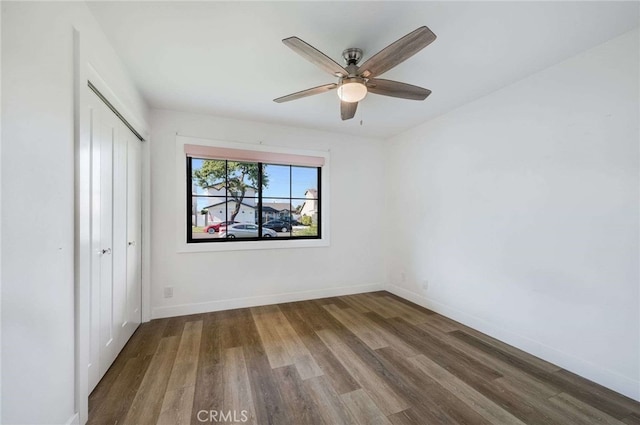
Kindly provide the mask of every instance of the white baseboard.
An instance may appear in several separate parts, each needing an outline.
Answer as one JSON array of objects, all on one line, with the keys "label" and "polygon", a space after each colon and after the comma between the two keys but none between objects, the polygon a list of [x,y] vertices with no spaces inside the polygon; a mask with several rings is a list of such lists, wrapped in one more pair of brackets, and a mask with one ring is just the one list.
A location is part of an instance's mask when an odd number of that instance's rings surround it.
[{"label": "white baseboard", "polygon": [[64,424],[67,425],[79,425],[79,417],[78,413],[76,413]]},{"label": "white baseboard", "polygon": [[452,319],[495,338],[588,379],[640,402],[640,382],[601,367],[588,361],[558,350],[524,336],[509,331],[500,326],[464,312],[393,284],[388,284],[384,288],[393,294]]},{"label": "white baseboard", "polygon": [[384,290],[384,285],[380,284],[367,284],[365,285],[327,288],[323,289],[285,293],[252,297],[219,300],[200,303],[186,304],[172,306],[156,307],[152,309],[152,318],[154,319],[210,312],[274,304],[288,302],[300,301],[369,292]]}]

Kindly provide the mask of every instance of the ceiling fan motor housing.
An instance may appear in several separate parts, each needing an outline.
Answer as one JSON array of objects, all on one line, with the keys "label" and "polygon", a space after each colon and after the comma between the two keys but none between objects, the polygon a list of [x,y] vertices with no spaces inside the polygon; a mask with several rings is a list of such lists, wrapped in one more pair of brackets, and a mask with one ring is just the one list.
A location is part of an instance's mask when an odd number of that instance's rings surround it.
[{"label": "ceiling fan motor housing", "polygon": [[362,49],[356,48],[348,48],[343,51],[342,55],[347,65],[355,65],[361,60],[363,53]]}]

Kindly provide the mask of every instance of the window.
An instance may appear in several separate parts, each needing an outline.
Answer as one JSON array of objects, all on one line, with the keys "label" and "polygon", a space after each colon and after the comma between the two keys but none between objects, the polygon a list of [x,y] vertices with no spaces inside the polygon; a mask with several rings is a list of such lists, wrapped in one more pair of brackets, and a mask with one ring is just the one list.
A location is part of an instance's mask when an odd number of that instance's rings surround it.
[{"label": "window", "polygon": [[321,189],[323,157],[313,157],[192,145],[185,145],[186,159],[187,209],[187,243],[207,243],[315,239],[321,239]]}]

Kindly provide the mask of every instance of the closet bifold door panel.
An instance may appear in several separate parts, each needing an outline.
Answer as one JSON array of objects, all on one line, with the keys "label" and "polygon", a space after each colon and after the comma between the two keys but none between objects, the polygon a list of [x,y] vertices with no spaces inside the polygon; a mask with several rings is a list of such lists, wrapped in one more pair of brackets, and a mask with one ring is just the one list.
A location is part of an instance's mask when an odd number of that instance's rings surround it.
[{"label": "closet bifold door panel", "polygon": [[90,112],[91,126],[91,155],[92,159],[91,230],[92,255],[91,262],[91,288],[89,390],[93,389],[111,365],[141,321],[141,257],[140,253],[141,211],[141,170],[140,142],[122,122],[95,94],[91,92]]},{"label": "closet bifold door panel", "polygon": [[142,214],[141,208],[142,202],[142,152],[141,142],[129,132],[127,146],[127,260],[127,274],[126,278],[127,286],[127,308],[126,313],[129,326],[133,328],[132,333],[141,322],[141,284],[142,278],[141,274],[142,266],[141,262]]}]

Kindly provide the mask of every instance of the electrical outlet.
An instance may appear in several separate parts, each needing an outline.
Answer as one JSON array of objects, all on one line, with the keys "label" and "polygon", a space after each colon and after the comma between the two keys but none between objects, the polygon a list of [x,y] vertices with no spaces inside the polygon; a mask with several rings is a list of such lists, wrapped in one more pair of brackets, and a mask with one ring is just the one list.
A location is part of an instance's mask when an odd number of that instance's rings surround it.
[{"label": "electrical outlet", "polygon": [[403,270],[400,274],[400,280],[401,282],[405,282],[406,280],[406,275],[404,271]]},{"label": "electrical outlet", "polygon": [[172,298],[173,296],[173,287],[167,286],[165,287],[164,288],[164,298]]},{"label": "electrical outlet", "polygon": [[427,291],[429,286],[429,284],[428,280],[424,279],[422,282],[422,289],[425,291]]}]

